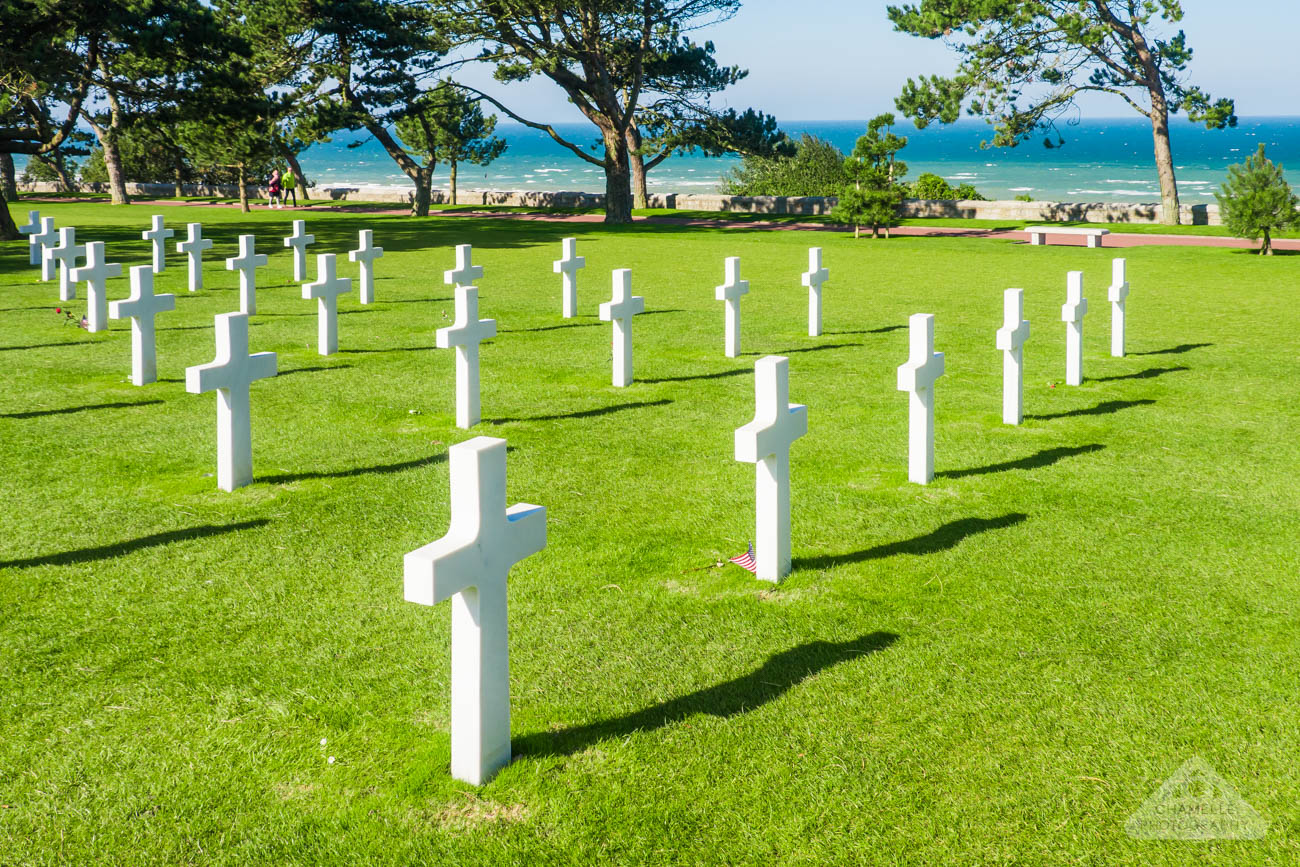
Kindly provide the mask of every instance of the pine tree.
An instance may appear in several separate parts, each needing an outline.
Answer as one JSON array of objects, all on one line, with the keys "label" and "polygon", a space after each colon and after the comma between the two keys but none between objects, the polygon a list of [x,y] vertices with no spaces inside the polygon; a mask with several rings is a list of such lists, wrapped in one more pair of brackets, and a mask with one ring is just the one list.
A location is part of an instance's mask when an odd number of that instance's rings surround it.
[{"label": "pine tree", "polygon": [[845,161],[844,166],[852,182],[841,194],[832,216],[840,222],[854,224],[855,238],[860,237],[861,225],[869,226],[877,239],[883,227],[888,238],[888,228],[898,224],[898,209],[903,197],[902,177],[908,172],[906,164],[896,159],[896,155],[907,143],[907,138],[894,135],[891,128],[895,121],[894,114],[884,113],[869,121],[866,134],[858,139],[853,152]]},{"label": "pine tree", "polygon": [[486,166],[502,154],[507,142],[494,136],[496,116],[484,115],[478,98],[473,97],[449,80],[445,80],[429,91],[424,92],[407,114],[397,122],[398,136],[411,150],[426,155],[431,166],[440,161],[448,164],[450,171],[450,204],[456,204],[458,165],[462,162]]},{"label": "pine tree", "polygon": [[1300,223],[1300,214],[1297,210],[1298,200],[1285,178],[1283,166],[1272,162],[1265,156],[1265,145],[1261,143],[1256,154],[1248,158],[1244,164],[1229,167],[1227,180],[1216,194],[1224,223],[1235,236],[1256,240],[1262,237],[1261,255],[1273,255],[1271,232]]}]

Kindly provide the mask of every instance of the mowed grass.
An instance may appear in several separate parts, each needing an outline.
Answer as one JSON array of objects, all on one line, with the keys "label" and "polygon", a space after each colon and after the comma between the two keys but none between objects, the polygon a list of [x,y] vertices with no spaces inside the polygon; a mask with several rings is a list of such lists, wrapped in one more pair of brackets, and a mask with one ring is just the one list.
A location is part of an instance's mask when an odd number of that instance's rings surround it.
[{"label": "mowed grass", "polygon": [[[346,253],[366,227],[384,249],[374,306],[343,296],[338,355],[317,356],[315,307],[290,281],[289,212],[45,204],[41,212],[108,246],[110,261],[146,264],[149,214],[163,212],[180,237],[193,219],[214,239],[202,293],[186,293],[183,258],[172,253],[157,289],[177,293],[177,311],[158,318],[159,384],[131,387],[129,324],[92,336],[55,316],[57,285],[40,283],[21,242],[0,246],[0,863],[536,864],[541,863],[1296,863],[1300,735],[1300,583],[1296,259],[1190,247],[1129,249],[1129,357],[1109,357],[1109,251],[947,237],[852,241],[851,235],[309,214],[316,252]],[[515,567],[509,580],[514,763],[477,791],[448,778],[449,611],[402,601],[402,554],[445,534],[449,516],[447,447],[479,433],[509,440],[509,499],[548,507],[548,548]],[[722,562],[753,538],[753,467],[733,461],[733,430],[753,418],[753,360],[769,352],[789,355],[792,400],[809,405],[810,433],[792,448],[794,574],[776,588]],[[213,359],[212,316],[238,308],[236,275],[221,269],[245,231],[270,255],[251,331],[252,351],[277,351],[281,376],[252,386],[255,485],[227,494],[215,488],[215,396],[185,393],[184,368]],[[1141,841],[1126,835],[1123,823],[1184,761],[1202,756],[1271,824],[1262,841]],[[473,243],[484,315],[498,320],[499,336],[483,348],[483,423],[471,433],[455,429],[453,353],[430,348],[454,310],[442,277],[457,243]],[[895,390],[895,368],[907,358],[907,317],[932,312],[948,372],[937,385],[937,479],[927,488],[906,482],[906,396]],[[1023,286],[1031,325],[1023,427],[1000,424],[1002,291]],[[648,313],[634,321],[637,384],[610,387],[610,326],[595,319],[616,267],[630,267]],[[740,255],[753,292],[743,301],[744,359],[725,359],[717,286],[726,256]],[[1065,273],[1086,272],[1085,385],[1064,386]],[[581,318],[563,321],[552,263],[566,234],[579,236]],[[806,337],[807,246],[826,248],[825,337]]]}]

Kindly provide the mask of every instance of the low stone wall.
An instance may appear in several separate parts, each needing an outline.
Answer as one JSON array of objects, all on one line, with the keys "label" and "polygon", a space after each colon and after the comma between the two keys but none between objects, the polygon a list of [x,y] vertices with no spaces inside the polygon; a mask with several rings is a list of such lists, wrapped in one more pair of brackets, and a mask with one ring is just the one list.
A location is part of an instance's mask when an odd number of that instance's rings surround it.
[{"label": "low stone wall", "polygon": [[[1043,222],[1072,221],[1102,223],[1156,224],[1163,221],[1161,204],[1079,203],[1003,201],[941,201],[908,199],[902,205],[903,216],[914,218],[949,218]],[[760,214],[816,216],[828,214],[837,202],[834,197],[745,197],[714,194],[669,194],[650,194],[649,207],[717,212],[725,211]],[[603,208],[604,193],[525,191],[517,192],[458,190],[458,204],[469,205],[549,208]],[[414,192],[359,185],[319,187],[311,189],[313,199],[411,204]],[[1185,225],[1222,225],[1217,204],[1199,204],[1181,206],[1181,222]],[[185,196],[237,197],[236,186],[185,184]],[[128,183],[128,194],[143,197],[171,197],[175,189],[171,184]],[[57,182],[38,182],[19,185],[28,192],[58,192],[61,188]],[[432,190],[431,204],[449,204],[449,191]],[[266,198],[265,186],[249,186],[249,197]],[[106,184],[83,184],[83,191],[107,193]]]}]

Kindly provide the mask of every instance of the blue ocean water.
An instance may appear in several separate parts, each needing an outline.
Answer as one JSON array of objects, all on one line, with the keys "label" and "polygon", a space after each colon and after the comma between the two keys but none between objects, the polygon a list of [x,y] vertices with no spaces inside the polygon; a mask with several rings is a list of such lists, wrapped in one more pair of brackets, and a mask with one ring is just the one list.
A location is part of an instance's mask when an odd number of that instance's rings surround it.
[{"label": "blue ocean water", "polygon": [[[910,139],[901,157],[909,166],[909,179],[930,171],[954,183],[971,182],[988,198],[1009,199],[1025,192],[1040,200],[1107,202],[1159,202],[1149,122],[1136,118],[1088,120],[1059,128],[1065,145],[1048,149],[1037,139],[1013,148],[981,148],[981,141],[991,137],[990,127],[978,120],[964,120],[950,126],[917,130],[909,123],[900,123],[894,131]],[[1229,164],[1240,163],[1263,142],[1271,159],[1291,166],[1292,183],[1300,182],[1300,117],[1242,119],[1237,129],[1210,131],[1179,118],[1172,123],[1173,149],[1180,191],[1186,203],[1211,202]],[[604,191],[602,169],[581,160],[539,131],[502,121],[497,133],[508,141],[507,153],[487,167],[461,165],[458,182],[463,189]],[[363,133],[344,133],[303,153],[302,164],[309,178],[322,186],[375,185],[406,187],[410,184],[376,142]],[[651,192],[712,192],[721,177],[739,161],[733,157],[709,158],[697,154],[671,157],[649,174]],[[865,128],[865,122],[840,121],[784,123],[783,128],[791,134],[809,133],[826,139],[848,153]],[[594,128],[585,124],[561,124],[556,128],[573,142],[596,145]],[[447,171],[439,166],[434,185],[446,188]]]}]

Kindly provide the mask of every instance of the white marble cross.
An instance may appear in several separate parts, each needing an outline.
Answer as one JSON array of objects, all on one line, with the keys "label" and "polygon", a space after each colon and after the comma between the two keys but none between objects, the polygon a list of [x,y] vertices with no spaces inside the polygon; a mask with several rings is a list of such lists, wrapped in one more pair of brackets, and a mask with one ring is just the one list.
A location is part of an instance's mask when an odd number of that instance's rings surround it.
[{"label": "white marble cross", "polygon": [[808,432],[807,406],[789,404],[788,359],[780,356],[766,356],[757,361],[755,367],[756,412],[754,420],[735,431],[735,457],[737,461],[756,463],[756,520],[755,543],[756,577],[777,583],[791,571],[791,517],[789,451],[793,442]]},{"label": "white marble cross", "polygon": [[371,304],[374,300],[374,260],[384,256],[384,248],[373,246],[372,230],[366,229],[359,232],[359,248],[348,252],[350,262],[359,262],[359,300],[362,305]]},{"label": "white marble cross", "polygon": [[728,257],[725,261],[725,283],[715,289],[716,300],[725,301],[725,356],[731,358],[739,357],[740,349],[741,320],[740,315],[740,298],[749,293],[749,282],[740,279],[740,257]]},{"label": "white marble cross", "polygon": [[218,488],[228,491],[249,484],[253,481],[251,447],[250,384],[259,379],[273,377],[277,374],[277,356],[273,351],[249,355],[249,326],[247,313],[226,313],[215,316],[216,340],[216,359],[210,363],[186,368],[186,391],[196,394],[216,390],[218,398],[217,436],[218,444]]},{"label": "white marble cross", "polygon": [[546,547],[546,509],[526,503],[506,508],[506,440],[478,436],[449,448],[451,517],[447,535],[404,556],[404,599],[427,607],[451,598],[451,697],[450,706],[451,776],[473,785],[482,785],[511,760],[507,588],[508,573],[514,564]]},{"label": "white marble cross", "polygon": [[613,323],[613,385],[618,388],[630,385],[633,380],[633,354],[632,331],[633,317],[645,311],[644,297],[631,295],[631,269],[618,269],[613,271],[613,296],[611,301],[599,305],[599,320]]},{"label": "white marble cross", "polygon": [[[40,232],[42,227],[39,211],[29,211],[28,223],[18,227],[19,234],[32,236]],[[29,238],[29,264],[34,265],[40,264],[41,260],[40,252],[41,246]]]},{"label": "white marble cross", "polygon": [[484,272],[481,266],[472,265],[472,245],[465,244],[456,246],[456,268],[444,272],[444,282],[449,286],[474,288],[474,281],[482,278]]},{"label": "white marble cross", "polygon": [[1083,273],[1079,271],[1068,272],[1067,283],[1067,303],[1062,306],[1062,321],[1067,322],[1067,340],[1066,381],[1067,385],[1076,386],[1081,385],[1083,377],[1083,325],[1088,306],[1083,294]]},{"label": "white marble cross", "polygon": [[930,314],[914,314],[909,319],[909,360],[897,369],[897,390],[909,392],[909,481],[920,484],[927,484],[934,478],[934,387],[936,379],[944,374],[944,355],[934,351],[934,316]]},{"label": "white marble cross", "polygon": [[111,302],[108,315],[113,319],[131,318],[132,332],[132,383],[138,387],[156,381],[156,357],[155,318],[158,313],[175,310],[175,296],[171,294],[155,295],[152,266],[146,265],[130,267],[131,294],[127,299]]},{"label": "white marble cross", "polygon": [[1023,419],[1023,346],[1030,336],[1030,322],[1023,319],[1023,303],[1024,289],[1005,289],[1004,298],[1004,324],[996,333],[996,348],[1004,352],[1003,422],[1010,425],[1019,425]]},{"label": "white marble cross", "polygon": [[202,256],[203,252],[215,246],[213,240],[202,238],[202,227],[201,223],[194,222],[187,224],[187,240],[176,244],[177,252],[186,254],[188,258],[188,291],[194,292],[203,289]]},{"label": "white marble cross", "polygon": [[802,285],[809,288],[809,336],[820,336],[822,332],[822,311],[821,294],[822,286],[829,280],[829,272],[822,264],[822,248],[818,247],[809,248],[809,271],[802,275]]},{"label": "white marble cross", "polygon": [[239,271],[240,297],[240,312],[251,315],[256,313],[256,269],[267,265],[269,260],[267,254],[255,254],[255,234],[239,236],[239,253],[237,257],[227,258],[225,264],[228,271],[232,270]]},{"label": "white marble cross", "polygon": [[562,239],[562,258],[553,262],[553,271],[562,275],[562,312],[563,318],[572,318],[577,315],[577,274],[580,269],[584,268],[586,263],[585,257],[576,256],[576,246],[577,238],[571,238]]},{"label": "white marble cross", "polygon": [[64,227],[59,230],[59,245],[52,247],[47,247],[44,252],[47,265],[47,272],[43,274],[43,280],[50,280],[54,275],[51,268],[57,263],[60,284],[59,299],[63,301],[76,299],[75,283],[72,279],[72,271],[76,266],[77,259],[85,255],[86,246],[76,244],[75,237],[76,232],[75,227]]},{"label": "white marble cross", "polygon": [[86,254],[86,262],[85,266],[72,269],[69,274],[74,283],[87,282],[87,331],[98,332],[107,329],[107,311],[106,284],[108,278],[122,276],[122,264],[105,262],[105,250],[103,242],[90,242],[85,246]]},{"label": "white marble cross", "polygon": [[50,217],[43,217],[40,222],[39,231],[32,233],[29,239],[29,260],[30,264],[42,266],[42,279],[48,281],[54,277],[54,262],[46,260],[44,254],[46,249],[54,245],[58,238],[54,218]]},{"label": "white marble cross", "polygon": [[[481,421],[479,344],[484,340],[494,337],[497,331],[496,321],[478,319],[478,291],[477,287],[457,285],[455,289],[456,320],[452,326],[437,330],[435,337],[437,348],[456,348],[456,425],[463,429],[468,429]],[[449,279],[454,272],[447,272]]]},{"label": "white marble cross", "polygon": [[336,277],[336,254],[330,253],[317,255],[317,267],[318,281],[302,286],[302,296],[303,300],[318,299],[318,353],[324,356],[334,354],[338,348],[337,323],[338,299],[340,295],[351,291],[351,279]]},{"label": "white marble cross", "polygon": [[293,270],[292,279],[296,282],[306,281],[306,247],[315,242],[315,235],[305,233],[305,220],[293,220],[292,225],[292,234],[283,239],[284,246],[293,249]]},{"label": "white marble cross", "polygon": [[1126,258],[1115,258],[1113,262],[1113,273],[1112,284],[1109,288],[1108,297],[1112,305],[1111,351],[1112,357],[1125,357],[1126,300],[1130,291],[1126,275]]},{"label": "white marble cross", "polygon": [[165,259],[166,241],[174,236],[174,230],[164,227],[164,215],[153,215],[152,220],[152,228],[142,232],[142,239],[152,243],[152,267],[155,274],[161,273],[165,269],[166,263]]}]

